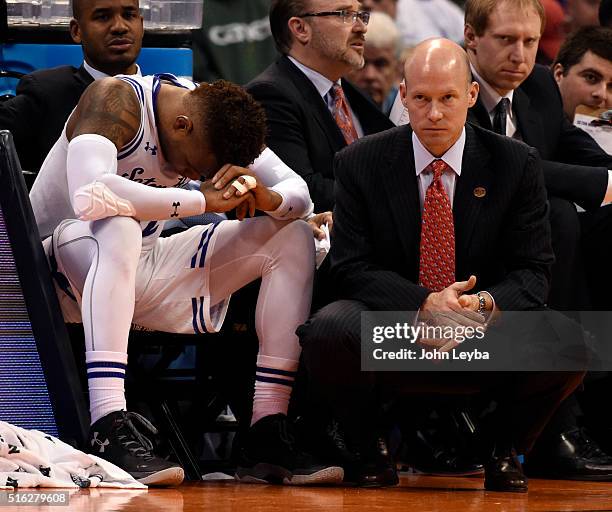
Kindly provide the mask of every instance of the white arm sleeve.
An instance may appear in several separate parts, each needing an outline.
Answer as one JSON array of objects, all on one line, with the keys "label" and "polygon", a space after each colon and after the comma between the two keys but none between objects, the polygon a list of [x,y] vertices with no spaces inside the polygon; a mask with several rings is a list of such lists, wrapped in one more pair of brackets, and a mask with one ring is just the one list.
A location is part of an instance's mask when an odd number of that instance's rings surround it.
[{"label": "white arm sleeve", "polygon": [[67,177],[69,196],[74,209],[74,196],[76,191],[83,186],[92,183],[105,174],[112,174],[116,175],[117,169],[117,149],[113,143],[105,137],[95,134],[86,134],[78,136],[71,140],[68,147],[67,160]]},{"label": "white arm sleeve", "polygon": [[278,219],[308,218],[312,216],[314,206],[309,194],[307,185],[303,179],[283,162],[271,149],[266,148],[249,168],[255,173],[258,182],[278,193],[282,198],[282,203],[276,210],[266,212],[271,216]]},{"label": "white arm sleeve", "polygon": [[71,202],[76,215],[83,220],[94,220],[116,215],[131,216],[143,221],[168,219],[202,214],[205,210],[206,204],[204,196],[199,190],[186,190],[175,188],[155,188],[131,181],[117,175],[117,151],[113,143],[104,137],[92,134],[77,136],[70,142],[67,161],[67,176]]}]

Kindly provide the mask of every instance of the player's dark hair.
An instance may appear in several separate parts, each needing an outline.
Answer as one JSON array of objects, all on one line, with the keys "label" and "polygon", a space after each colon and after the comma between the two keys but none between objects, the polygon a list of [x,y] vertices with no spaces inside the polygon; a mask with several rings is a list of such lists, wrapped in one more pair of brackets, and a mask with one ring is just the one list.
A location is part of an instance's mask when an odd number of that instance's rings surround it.
[{"label": "player's dark hair", "polygon": [[243,88],[224,80],[218,80],[214,82],[201,84],[186,97],[188,107],[200,117],[205,128],[205,137],[217,159],[219,166],[229,163],[245,167],[253,162],[264,148],[266,132],[266,119],[264,109]]},{"label": "player's dark hair", "polygon": [[568,74],[570,69],[581,61],[585,53],[589,51],[601,58],[605,60],[612,61],[612,28],[596,26],[590,27],[583,27],[568,36],[562,45],[552,67],[558,63],[562,65],[564,77]]}]

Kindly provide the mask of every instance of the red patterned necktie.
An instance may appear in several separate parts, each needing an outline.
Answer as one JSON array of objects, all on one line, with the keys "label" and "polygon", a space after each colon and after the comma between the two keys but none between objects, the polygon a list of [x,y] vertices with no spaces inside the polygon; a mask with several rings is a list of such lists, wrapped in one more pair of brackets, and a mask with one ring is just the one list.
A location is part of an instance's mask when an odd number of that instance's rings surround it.
[{"label": "red patterned necktie", "polygon": [[442,160],[434,160],[424,172],[433,172],[433,180],[427,189],[425,197],[422,218],[420,249],[420,264],[419,281],[421,285],[435,292],[440,291],[455,282],[455,240],[453,216],[449,199],[442,182],[441,177],[447,169],[452,171],[448,165]]},{"label": "red patterned necktie", "polygon": [[332,113],[334,119],[341,131],[348,146],[358,138],[358,136],[354,126],[352,118],[342,87],[337,83],[335,83],[330,91],[330,95],[333,102]]}]

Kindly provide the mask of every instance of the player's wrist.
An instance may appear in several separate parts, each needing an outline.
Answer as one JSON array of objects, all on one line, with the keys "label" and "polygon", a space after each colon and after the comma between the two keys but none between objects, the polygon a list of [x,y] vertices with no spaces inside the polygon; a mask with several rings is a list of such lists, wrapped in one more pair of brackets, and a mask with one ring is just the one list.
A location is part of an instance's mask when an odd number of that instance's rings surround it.
[{"label": "player's wrist", "polygon": [[[206,212],[207,204],[206,197],[203,191],[201,190],[200,189],[200,193],[201,199],[200,197],[201,205],[201,214],[205,213]],[[196,192],[195,190],[194,193]]]},{"label": "player's wrist", "polygon": [[276,211],[281,205],[283,201],[283,197],[277,192],[273,190],[266,188],[267,192],[267,196],[265,200],[264,199],[264,204],[258,205],[258,208],[262,210],[267,212],[272,211]]}]

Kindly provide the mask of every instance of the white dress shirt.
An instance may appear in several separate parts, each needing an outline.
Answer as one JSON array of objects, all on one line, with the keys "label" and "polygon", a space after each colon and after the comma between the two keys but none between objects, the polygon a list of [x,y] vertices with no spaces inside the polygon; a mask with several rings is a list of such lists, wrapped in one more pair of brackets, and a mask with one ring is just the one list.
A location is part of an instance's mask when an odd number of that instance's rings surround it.
[{"label": "white dress shirt", "polygon": [[[104,78],[111,76],[96,69],[91,66],[85,61],[83,61],[83,65],[86,71],[96,80]],[[136,65],[136,73],[133,75],[142,76],[141,71],[137,63]]]},{"label": "white dress shirt", "polygon": [[438,158],[432,155],[422,144],[414,132],[412,134],[412,138],[414,153],[415,168],[417,177],[419,182],[419,194],[421,211],[423,210],[424,202],[427,189],[433,180],[433,173],[429,172],[423,172],[434,160],[441,159],[451,168],[453,172],[447,172],[443,174],[441,180],[450,202],[452,209],[456,183],[456,178],[461,175],[462,165],[462,160],[466,137],[465,128],[463,128],[461,135],[455,143],[447,150],[445,154]]},{"label": "white dress shirt", "polygon": [[502,98],[506,98],[510,101],[509,106],[509,110],[506,117],[506,128],[505,126],[506,135],[520,140],[520,135],[517,131],[517,121],[512,109],[513,96],[514,90],[509,91],[506,95],[502,96],[496,91],[480,76],[471,64],[471,69],[475,80],[479,83],[480,88],[479,95],[489,115],[492,126],[494,119],[496,106]]},{"label": "white dress shirt", "polygon": [[[287,56],[306,76],[313,84],[326,104],[331,114],[333,109],[333,101],[331,97],[330,92],[334,84],[335,83],[316,71],[304,65],[291,56]],[[352,117],[353,125],[359,138],[364,137],[364,132],[360,123],[359,119],[353,110],[348,99],[345,94],[346,101]],[[341,79],[340,78],[337,83],[342,86]]]}]

